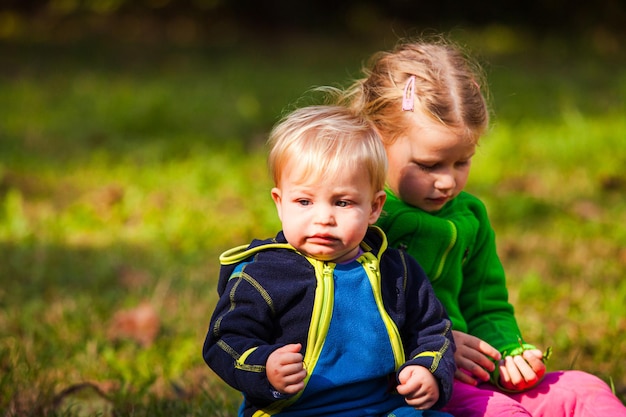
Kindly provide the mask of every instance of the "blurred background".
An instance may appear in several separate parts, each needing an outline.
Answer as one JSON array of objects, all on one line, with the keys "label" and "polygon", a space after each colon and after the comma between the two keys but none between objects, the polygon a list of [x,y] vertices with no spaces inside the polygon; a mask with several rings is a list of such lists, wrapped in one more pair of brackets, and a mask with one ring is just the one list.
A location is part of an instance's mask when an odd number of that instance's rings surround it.
[{"label": "blurred background", "polygon": [[201,348],[215,301],[219,254],[230,247],[275,234],[280,226],[270,197],[264,144],[269,130],[285,111],[321,99],[309,90],[320,85],[348,86],[374,51],[392,48],[399,39],[440,33],[462,45],[483,66],[489,85],[481,86],[489,98],[493,122],[476,155],[468,189],[484,200],[491,214],[518,319],[526,341],[554,351],[549,369],[583,369],[600,376],[626,401],[626,313],[626,175],[626,3],[616,0],[590,2],[557,0],[516,2],[377,1],[73,0],[5,0],[0,2],[0,416],[48,415],[235,415],[240,395],[220,382],[202,361]]},{"label": "blurred background", "polygon": [[[595,2],[557,0],[516,2],[505,4],[499,1],[467,2],[444,0],[436,2],[400,0],[380,1],[349,0],[338,2],[328,0],[292,2],[285,0],[260,2],[249,0],[46,0],[4,0],[0,8],[2,12],[2,37],[8,39],[27,37],[33,40],[70,39],[97,34],[132,40],[158,37],[182,43],[202,40],[241,41],[250,36],[281,36],[290,31],[363,35],[379,35],[393,28],[448,28],[456,26],[471,27],[495,24],[523,28],[542,35],[559,33],[568,36],[597,36],[623,33],[626,5],[618,0],[603,0]],[[149,33],[151,27],[155,32]]]}]

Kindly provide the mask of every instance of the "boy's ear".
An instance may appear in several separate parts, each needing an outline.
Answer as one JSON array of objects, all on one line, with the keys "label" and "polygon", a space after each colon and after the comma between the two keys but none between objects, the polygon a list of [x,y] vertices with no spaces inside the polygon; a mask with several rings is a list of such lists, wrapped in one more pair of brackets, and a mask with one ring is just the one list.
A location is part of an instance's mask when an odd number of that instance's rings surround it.
[{"label": "boy's ear", "polygon": [[379,218],[383,208],[387,196],[385,191],[378,191],[374,196],[372,202],[372,208],[369,220],[369,224],[374,224]]},{"label": "boy's ear", "polygon": [[273,187],[271,191],[271,196],[275,204],[277,211],[279,219],[282,221],[282,213],[281,208],[282,194],[280,189],[276,187]]}]

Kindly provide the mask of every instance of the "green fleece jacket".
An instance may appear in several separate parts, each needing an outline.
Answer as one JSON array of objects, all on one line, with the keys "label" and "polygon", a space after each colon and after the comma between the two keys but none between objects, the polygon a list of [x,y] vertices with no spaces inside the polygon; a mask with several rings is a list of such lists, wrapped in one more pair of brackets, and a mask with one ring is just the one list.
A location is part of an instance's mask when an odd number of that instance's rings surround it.
[{"label": "green fleece jacket", "polygon": [[405,248],[421,265],[430,279],[436,294],[446,309],[453,324],[453,329],[468,333],[488,342],[505,356],[520,354],[523,350],[535,348],[523,342],[514,314],[513,306],[509,303],[504,271],[496,250],[495,235],[488,218],[485,206],[478,198],[464,192],[448,203],[438,212],[430,213],[406,204],[387,189],[387,200],[378,224],[387,234],[390,246]]}]

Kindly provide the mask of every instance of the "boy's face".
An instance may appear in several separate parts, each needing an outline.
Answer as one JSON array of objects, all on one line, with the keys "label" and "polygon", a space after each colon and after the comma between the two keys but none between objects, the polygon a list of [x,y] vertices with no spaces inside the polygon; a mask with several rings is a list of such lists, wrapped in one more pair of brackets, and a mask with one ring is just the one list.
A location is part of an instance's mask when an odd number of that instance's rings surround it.
[{"label": "boy's face", "polygon": [[285,168],[280,182],[271,192],[287,241],[298,250],[304,254],[323,261],[342,262],[352,259],[358,252],[358,247],[366,233],[368,226],[376,222],[380,214],[386,197],[384,191],[374,192],[367,176],[357,172],[343,172],[339,175],[331,178],[323,176],[318,180],[307,185],[293,179],[300,178],[297,164],[290,163]]},{"label": "boy's face", "polygon": [[391,190],[404,202],[428,212],[434,212],[440,210],[448,202],[454,198],[464,189],[469,175],[471,164],[471,159],[475,151],[475,145],[469,142],[461,135],[441,125],[425,119],[417,114],[412,114],[414,122],[404,136],[399,137],[395,142],[386,148],[389,162],[389,169],[387,177],[387,183]]}]

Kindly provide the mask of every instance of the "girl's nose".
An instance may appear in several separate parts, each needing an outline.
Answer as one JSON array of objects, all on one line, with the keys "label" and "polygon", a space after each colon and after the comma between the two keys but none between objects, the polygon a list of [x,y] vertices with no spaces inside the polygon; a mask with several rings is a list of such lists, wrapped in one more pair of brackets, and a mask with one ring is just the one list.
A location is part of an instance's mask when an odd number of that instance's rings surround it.
[{"label": "girl's nose", "polygon": [[441,190],[449,190],[454,188],[456,184],[455,177],[450,173],[443,173],[438,175],[434,185],[436,189]]}]

